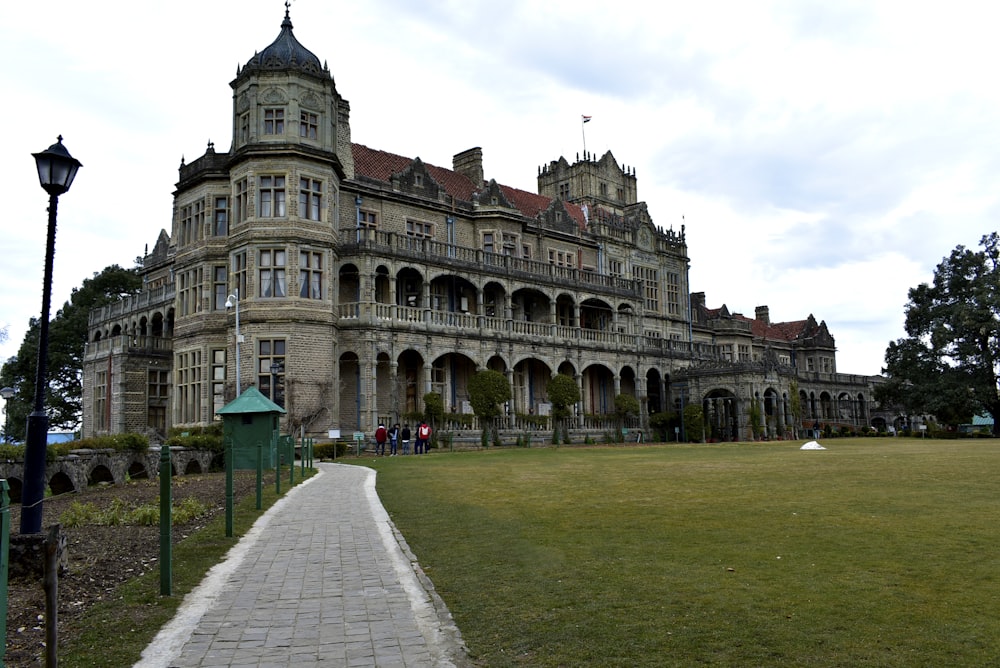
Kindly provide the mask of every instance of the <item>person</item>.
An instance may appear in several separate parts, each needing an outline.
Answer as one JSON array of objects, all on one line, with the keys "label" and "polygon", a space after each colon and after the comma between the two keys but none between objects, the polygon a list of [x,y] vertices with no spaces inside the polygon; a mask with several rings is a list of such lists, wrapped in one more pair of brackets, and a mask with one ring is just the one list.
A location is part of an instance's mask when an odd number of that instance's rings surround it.
[{"label": "person", "polygon": [[377,456],[384,456],[385,444],[387,437],[387,432],[383,424],[379,424],[375,434]]},{"label": "person", "polygon": [[388,433],[390,444],[390,456],[395,456],[397,455],[399,435],[400,431],[398,423],[395,423],[389,431]]},{"label": "person", "polygon": [[400,436],[402,443],[402,455],[410,455],[410,450],[411,432],[408,423],[405,423],[401,432]]},{"label": "person", "polygon": [[419,426],[417,432],[417,436],[415,450],[415,454],[426,454],[428,442],[431,435],[431,428],[424,420]]},{"label": "person", "polygon": [[814,439],[816,439],[820,438],[820,424],[818,420],[814,422],[813,429],[813,435]]}]

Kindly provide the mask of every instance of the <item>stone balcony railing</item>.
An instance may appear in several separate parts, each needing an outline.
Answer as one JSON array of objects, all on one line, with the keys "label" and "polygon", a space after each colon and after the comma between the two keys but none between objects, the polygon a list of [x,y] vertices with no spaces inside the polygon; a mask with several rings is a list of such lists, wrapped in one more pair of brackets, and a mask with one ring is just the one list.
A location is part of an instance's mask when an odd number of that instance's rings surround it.
[{"label": "stone balcony railing", "polygon": [[373,229],[341,230],[339,248],[342,257],[355,253],[368,252],[388,255],[427,262],[444,263],[456,269],[468,269],[469,273],[485,271],[493,277],[520,278],[535,284],[546,283],[562,286],[569,285],[579,286],[597,292],[635,298],[641,296],[641,287],[637,281],[625,277],[604,275],[580,269],[559,266],[542,261],[520,258],[504,254],[491,252]]},{"label": "stone balcony railing", "polygon": [[625,350],[644,353],[686,357],[692,354],[699,359],[710,359],[716,356],[716,346],[612,331],[590,329],[547,323],[494,317],[471,313],[455,312],[374,302],[340,303],[336,308],[338,323],[342,328],[367,327],[377,324],[383,328],[413,329],[415,325],[428,332],[455,333],[456,329],[472,337],[515,337],[521,340],[560,345],[621,351]]},{"label": "stone balcony railing", "polygon": [[152,336],[119,335],[96,341],[86,343],[84,356],[84,360],[87,361],[113,354],[129,353],[134,355],[169,356],[172,352],[172,340],[168,338]]}]

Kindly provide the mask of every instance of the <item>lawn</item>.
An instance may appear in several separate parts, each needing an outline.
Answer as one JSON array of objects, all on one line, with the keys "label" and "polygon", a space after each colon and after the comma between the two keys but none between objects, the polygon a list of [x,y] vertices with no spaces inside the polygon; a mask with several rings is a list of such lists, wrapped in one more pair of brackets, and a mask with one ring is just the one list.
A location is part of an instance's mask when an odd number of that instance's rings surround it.
[{"label": "lawn", "polygon": [[996,665],[1000,660],[1000,617],[997,603],[1000,440],[937,441],[901,439],[829,439],[826,451],[799,451],[800,443],[493,450],[376,459],[377,487],[382,501],[452,613],[476,662],[483,666],[903,666]]}]

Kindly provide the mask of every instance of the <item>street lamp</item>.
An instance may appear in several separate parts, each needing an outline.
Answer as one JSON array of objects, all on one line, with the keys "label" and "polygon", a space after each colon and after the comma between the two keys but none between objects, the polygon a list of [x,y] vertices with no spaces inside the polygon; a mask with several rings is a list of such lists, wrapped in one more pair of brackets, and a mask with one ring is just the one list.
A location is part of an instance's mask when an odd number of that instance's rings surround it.
[{"label": "street lamp", "polygon": [[5,413],[4,434],[3,442],[11,442],[9,431],[9,400],[17,393],[12,387],[5,387],[0,390],[0,395],[4,400],[5,404],[4,409]]},{"label": "street lamp", "polygon": [[239,291],[237,287],[232,294],[228,296],[224,306],[228,309],[235,307],[235,333],[236,337],[235,348],[235,357],[236,398],[241,394],[240,367],[240,345],[242,341],[242,336],[240,331]]},{"label": "street lamp", "polygon": [[277,391],[277,385],[278,375],[283,371],[283,365],[278,362],[273,362],[270,366],[270,372],[272,377],[271,390],[271,401],[276,403]]},{"label": "street lamp", "polygon": [[78,170],[83,165],[70,155],[64,146],[60,135],[57,142],[42,152],[33,154],[41,186],[49,195],[47,240],[43,284],[43,292],[33,410],[28,417],[24,469],[20,531],[22,535],[41,533],[48,424],[48,417],[44,408],[47,362],[49,322],[58,197],[69,190]]}]

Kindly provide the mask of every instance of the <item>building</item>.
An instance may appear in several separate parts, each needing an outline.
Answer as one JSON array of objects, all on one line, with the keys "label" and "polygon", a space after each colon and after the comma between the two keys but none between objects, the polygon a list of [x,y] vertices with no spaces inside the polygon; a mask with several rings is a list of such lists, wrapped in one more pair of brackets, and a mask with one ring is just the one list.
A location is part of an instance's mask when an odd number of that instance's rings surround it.
[{"label": "building", "polygon": [[144,292],[92,312],[84,369],[83,436],[128,431],[165,433],[169,427],[211,424],[217,410],[250,385],[285,407],[284,429],[324,436],[329,429],[371,431],[378,422],[394,423],[422,410],[425,393],[439,393],[449,414],[469,414],[468,380],[480,368],[505,372],[513,389],[506,425],[515,429],[524,416],[543,417],[549,412],[545,386],[555,373],[569,374],[579,382],[582,399],[575,412],[579,429],[604,430],[618,394],[632,394],[642,401],[641,427],[650,415],[700,400],[710,416],[708,437],[747,438],[753,406],[762,406],[770,436],[783,436],[800,421],[860,426],[868,423],[873,379],[836,373],[834,337],[811,317],[795,323],[771,323],[765,306],[752,319],[705,306],[704,295],[690,292],[685,232],[656,226],[638,194],[636,171],[618,163],[612,153],[554,160],[537,169],[538,193],[525,192],[486,178],[481,148],[461,151],[449,169],[351,142],[350,106],[319,59],[296,40],[287,10],[278,38],[240,67],[233,82],[232,147],[219,153],[210,142],[203,156],[179,168],[171,231],[163,231],[143,261]]}]

